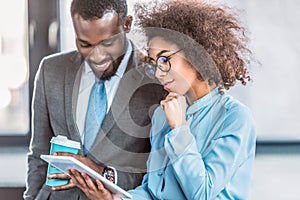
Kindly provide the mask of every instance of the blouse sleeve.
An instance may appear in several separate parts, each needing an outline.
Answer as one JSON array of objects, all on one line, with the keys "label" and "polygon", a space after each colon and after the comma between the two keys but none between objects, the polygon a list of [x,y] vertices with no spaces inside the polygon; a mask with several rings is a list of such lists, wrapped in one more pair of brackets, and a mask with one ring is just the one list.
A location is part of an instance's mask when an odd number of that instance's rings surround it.
[{"label": "blouse sleeve", "polygon": [[[204,157],[199,151],[200,147],[197,147],[197,142],[194,135],[201,135],[198,130],[204,130],[200,124],[193,128],[192,133],[188,126],[182,126],[172,130],[165,136],[164,146],[168,156],[175,172],[175,176],[187,198],[188,199],[214,199],[228,183],[241,164],[251,157],[250,162],[253,160],[255,148],[255,140],[250,138],[255,138],[254,124],[251,117],[246,109],[231,111],[222,123],[222,127],[218,129],[218,133],[209,133],[219,135],[211,142],[215,145]],[[240,177],[238,184],[244,184],[242,180],[249,177]],[[251,171],[251,165],[247,165],[249,169],[243,169]],[[253,144],[249,144],[251,140]],[[244,174],[251,174],[250,173],[242,173]]]},{"label": "blouse sleeve", "polygon": [[137,187],[133,190],[129,190],[128,192],[134,196],[130,199],[126,198],[123,198],[123,200],[152,200],[152,198],[147,188],[148,180],[148,174],[145,174],[141,185]]}]

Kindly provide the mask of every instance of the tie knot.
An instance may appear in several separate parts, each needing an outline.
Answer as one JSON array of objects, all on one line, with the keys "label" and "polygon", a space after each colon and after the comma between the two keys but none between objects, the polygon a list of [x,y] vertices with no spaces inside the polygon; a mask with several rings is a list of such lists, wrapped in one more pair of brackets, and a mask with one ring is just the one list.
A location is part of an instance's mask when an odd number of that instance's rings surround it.
[{"label": "tie knot", "polygon": [[98,84],[103,84],[104,82],[104,80],[102,80],[96,77],[95,79],[95,83]]}]

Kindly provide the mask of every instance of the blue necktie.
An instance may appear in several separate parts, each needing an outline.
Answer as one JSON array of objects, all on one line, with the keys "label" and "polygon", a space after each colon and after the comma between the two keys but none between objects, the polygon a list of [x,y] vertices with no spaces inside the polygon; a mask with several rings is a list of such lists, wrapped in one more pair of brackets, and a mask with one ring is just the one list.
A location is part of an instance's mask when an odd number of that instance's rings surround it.
[{"label": "blue necktie", "polygon": [[97,79],[94,84],[91,91],[85,120],[84,134],[84,151],[85,155],[87,155],[92,146],[101,127],[103,121],[105,117],[107,108],[107,97],[104,82],[100,80]]}]

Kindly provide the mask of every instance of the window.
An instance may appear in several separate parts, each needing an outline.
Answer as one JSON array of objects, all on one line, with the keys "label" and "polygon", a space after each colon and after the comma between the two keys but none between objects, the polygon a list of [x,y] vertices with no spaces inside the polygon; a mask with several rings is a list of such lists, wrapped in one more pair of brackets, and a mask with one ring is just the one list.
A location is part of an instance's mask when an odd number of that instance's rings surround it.
[{"label": "window", "polygon": [[0,31],[0,106],[0,136],[25,135],[29,132],[29,93],[28,80],[29,74],[28,65],[27,30],[27,5],[26,1],[19,1],[14,0],[10,1],[0,1],[0,20],[1,24]]},{"label": "window", "polygon": [[0,19],[1,23],[0,32],[0,121],[0,146],[13,146],[28,145],[30,137],[30,118],[31,114],[30,109],[35,74],[42,58],[47,55],[54,53],[58,51],[58,46],[57,42],[59,38],[57,20],[58,11],[57,10],[57,1],[41,0],[29,0],[23,1],[11,0],[13,1],[1,2],[0,13]]}]

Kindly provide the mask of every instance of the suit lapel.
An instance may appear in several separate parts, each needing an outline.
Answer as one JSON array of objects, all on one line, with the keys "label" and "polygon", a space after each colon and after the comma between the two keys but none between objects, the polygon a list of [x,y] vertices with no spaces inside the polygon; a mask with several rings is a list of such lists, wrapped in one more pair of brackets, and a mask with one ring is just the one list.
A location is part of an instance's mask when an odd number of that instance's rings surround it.
[{"label": "suit lapel", "polygon": [[104,121],[97,137],[94,143],[94,145],[99,143],[102,140],[115,124],[118,119],[123,112],[126,107],[129,106],[129,102],[136,89],[138,89],[143,80],[144,76],[144,75],[137,70],[137,68],[139,60],[137,53],[133,51],[126,70],[121,80],[115,96],[113,102],[109,111]]},{"label": "suit lapel", "polygon": [[65,107],[66,119],[70,135],[72,139],[77,141],[81,141],[80,132],[79,134],[78,128],[76,124],[76,108],[78,96],[80,82],[82,69],[82,65],[83,61],[81,56],[77,52],[70,60],[71,64],[66,67],[65,80]]}]

